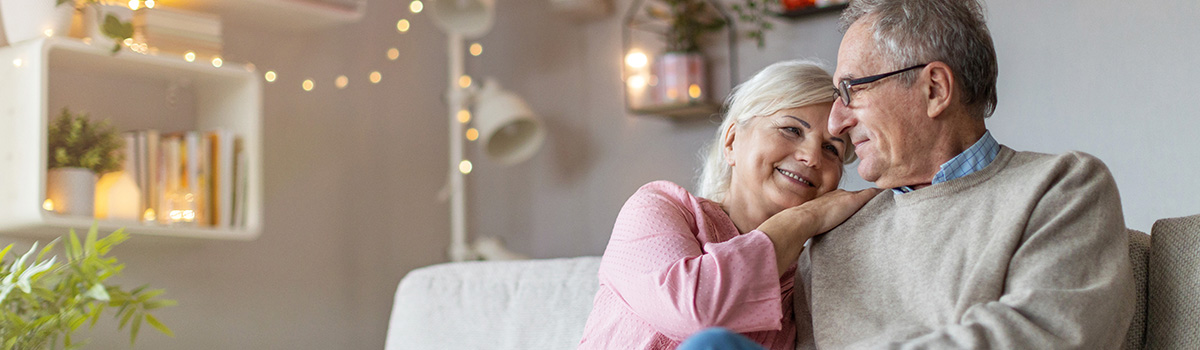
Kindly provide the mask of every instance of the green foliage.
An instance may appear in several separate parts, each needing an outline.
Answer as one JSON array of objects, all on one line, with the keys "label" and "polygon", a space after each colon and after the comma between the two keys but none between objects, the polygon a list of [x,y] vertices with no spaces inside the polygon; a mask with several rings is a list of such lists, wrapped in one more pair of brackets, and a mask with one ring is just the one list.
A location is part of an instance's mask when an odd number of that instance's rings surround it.
[{"label": "green foliage", "polygon": [[777,5],[780,1],[758,0],[743,0],[745,4],[733,4],[732,7],[738,15],[738,19],[752,28],[747,34],[750,38],[755,40],[759,49],[765,47],[765,39],[764,35],[766,31],[773,29],[773,23],[766,20],[778,10],[774,9],[770,5]]},{"label": "green foliage", "polygon": [[112,14],[107,14],[105,17],[104,23],[101,28],[101,32],[105,35],[114,39],[114,46],[111,52],[115,53],[119,51],[124,40],[133,36],[134,32],[133,26],[131,22],[124,22]]},{"label": "green foliage", "polygon": [[118,150],[124,146],[124,142],[107,121],[93,123],[86,114],[73,114],[65,107],[61,115],[50,124],[48,138],[49,142],[48,155],[49,168],[72,167],[88,168],[97,174],[101,174],[120,169],[123,156]]},{"label": "green foliage", "polygon": [[699,38],[704,34],[722,29],[727,23],[711,5],[703,0],[664,0],[669,9],[667,14],[655,13],[652,9],[650,15],[657,17],[665,17],[670,23],[666,34],[667,52],[700,52]]},{"label": "green foliage", "polygon": [[[111,49],[114,54],[119,51],[124,40],[128,38],[132,38],[134,33],[132,22],[124,22],[114,15],[108,14],[104,16],[103,21],[100,27],[100,32],[106,36],[114,39],[114,47]],[[81,9],[87,6],[95,6],[107,4],[105,1],[97,0],[56,0],[56,6],[60,6],[67,3],[71,3],[76,9]],[[101,12],[97,11],[98,17]]]},{"label": "green foliage", "polygon": [[[14,261],[0,264],[0,348],[5,350],[18,349],[56,349],[61,344],[63,349],[76,349],[86,344],[72,338],[71,334],[87,322],[92,328],[106,309],[118,310],[113,317],[120,320],[119,330],[129,327],[131,346],[135,341],[143,321],[166,335],[173,336],[173,332],[148,312],[159,308],[176,305],[176,301],[158,298],[164,290],[148,290],[145,285],[128,292],[119,286],[103,284],[107,279],[121,272],[125,266],[107,255],[113,247],[129,238],[121,228],[103,238],[98,238],[97,227],[94,223],[82,244],[72,228],[67,238],[69,243],[63,248],[67,260],[63,264],[56,256],[46,257],[60,240],[56,239],[32,258],[39,244],[34,244],[30,251]],[[12,248],[11,244],[0,251],[0,262]]]}]

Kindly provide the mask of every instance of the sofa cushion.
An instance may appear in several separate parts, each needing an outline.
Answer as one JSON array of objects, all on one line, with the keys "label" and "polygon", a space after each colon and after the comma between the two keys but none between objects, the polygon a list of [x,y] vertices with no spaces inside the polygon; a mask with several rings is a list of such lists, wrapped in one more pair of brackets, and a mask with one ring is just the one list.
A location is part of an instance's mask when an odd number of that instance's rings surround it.
[{"label": "sofa cushion", "polygon": [[1200,253],[1200,214],[1186,217],[1159,220],[1153,226],[1149,261],[1146,346],[1150,349],[1200,349],[1200,332],[1197,328],[1200,323]]},{"label": "sofa cushion", "polygon": [[1150,236],[1140,231],[1128,229],[1129,239],[1129,251],[1136,289],[1135,312],[1122,349],[1129,350],[1142,350],[1145,341],[1146,319],[1146,308],[1147,298],[1146,294],[1147,284],[1147,274],[1149,254],[1151,240]]},{"label": "sofa cushion", "polygon": [[386,342],[385,349],[573,349],[578,345],[598,287],[597,275],[600,257],[581,257],[564,259],[455,263],[430,266],[411,271],[402,279],[397,290]]}]

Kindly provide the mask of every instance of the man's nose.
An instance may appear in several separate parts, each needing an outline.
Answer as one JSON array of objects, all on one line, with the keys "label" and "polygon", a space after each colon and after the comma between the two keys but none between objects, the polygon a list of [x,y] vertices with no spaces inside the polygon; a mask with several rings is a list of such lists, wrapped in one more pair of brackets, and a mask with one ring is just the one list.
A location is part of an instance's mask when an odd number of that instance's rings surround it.
[{"label": "man's nose", "polygon": [[833,135],[844,135],[848,130],[850,128],[856,124],[856,120],[850,115],[849,110],[840,100],[835,100],[831,109],[827,129]]}]

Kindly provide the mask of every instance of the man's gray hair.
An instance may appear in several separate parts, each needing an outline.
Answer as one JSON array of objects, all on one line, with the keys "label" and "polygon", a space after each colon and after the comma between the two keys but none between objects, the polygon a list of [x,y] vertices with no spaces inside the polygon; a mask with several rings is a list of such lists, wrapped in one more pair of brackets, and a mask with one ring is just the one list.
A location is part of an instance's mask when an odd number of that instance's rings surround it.
[{"label": "man's gray hair", "polygon": [[[796,108],[823,103],[830,103],[834,101],[831,75],[816,62],[802,60],[790,60],[776,63],[764,68],[747,81],[734,88],[726,103],[728,107],[721,125],[716,131],[715,139],[702,151],[703,163],[700,173],[698,196],[717,202],[723,201],[730,186],[732,171],[724,156],[724,142],[726,134],[732,124],[744,125],[753,118],[769,116],[781,110]],[[848,142],[842,156],[844,165],[851,163],[856,159],[853,146]]]},{"label": "man's gray hair", "polygon": [[[997,104],[996,84],[998,69],[994,46],[986,23],[982,5],[976,0],[854,0],[842,14],[840,25],[842,33],[857,21],[864,20],[870,21],[871,29],[876,46],[884,56],[891,59],[895,69],[937,61],[946,63],[952,71],[962,94],[962,101],[972,115],[979,118],[986,118],[992,115]],[[915,81],[916,71],[902,73],[898,79],[910,85]]]}]

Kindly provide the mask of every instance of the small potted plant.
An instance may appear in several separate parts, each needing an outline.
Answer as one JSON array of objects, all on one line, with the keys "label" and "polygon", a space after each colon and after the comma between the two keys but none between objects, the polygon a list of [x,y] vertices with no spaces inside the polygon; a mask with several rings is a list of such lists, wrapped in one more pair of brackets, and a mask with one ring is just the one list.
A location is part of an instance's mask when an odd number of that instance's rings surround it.
[{"label": "small potted plant", "polygon": [[662,103],[667,105],[686,104],[706,98],[706,80],[707,71],[704,57],[701,51],[702,37],[706,34],[720,30],[729,24],[711,4],[704,0],[663,0],[667,6],[667,13],[655,12],[651,6],[652,16],[666,19],[669,24],[666,31],[666,52],[658,62],[658,96]]},{"label": "small potted plant", "polygon": [[60,116],[49,125],[48,138],[48,168],[46,184],[46,194],[54,211],[62,214],[91,216],[93,212],[94,195],[97,176],[112,171],[119,170],[123,155],[117,151],[124,146],[124,142],[107,121],[93,123],[86,114],[74,114],[64,107]]},{"label": "small potted plant", "polygon": [[65,261],[51,252],[59,239],[52,242],[39,252],[37,243],[19,258],[4,260],[12,248],[11,244],[0,250],[0,338],[0,343],[7,349],[40,349],[77,348],[85,344],[72,338],[72,333],[85,323],[92,327],[106,309],[116,311],[113,317],[119,321],[118,330],[129,329],[131,345],[135,341],[142,324],[147,324],[169,336],[173,336],[172,331],[149,312],[160,308],[175,305],[176,301],[157,298],[165,291],[149,289],[145,285],[130,291],[105,281],[118,273],[125,267],[107,253],[115,246],[129,237],[120,229],[102,238],[98,237],[97,228],[94,223],[82,243],[71,229],[63,250]]},{"label": "small potted plant", "polygon": [[131,39],[134,34],[132,22],[133,10],[130,6],[141,3],[141,1],[135,1],[126,6],[119,2],[100,0],[54,0],[57,6],[61,7],[65,4],[69,4],[76,9],[77,15],[81,20],[80,25],[82,29],[77,32],[73,29],[74,36],[89,38],[94,44],[103,45],[110,41],[112,42],[112,53],[118,52],[127,39]]}]

